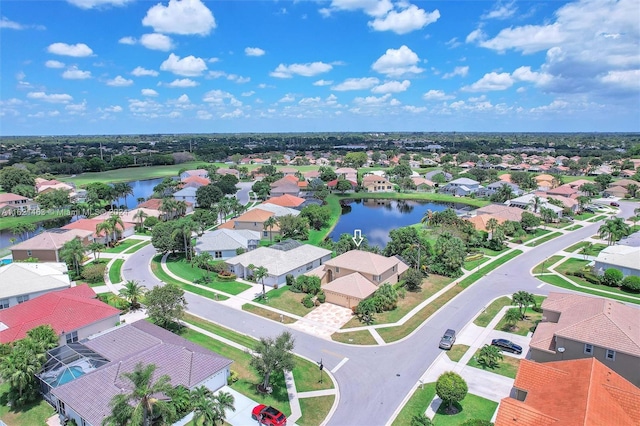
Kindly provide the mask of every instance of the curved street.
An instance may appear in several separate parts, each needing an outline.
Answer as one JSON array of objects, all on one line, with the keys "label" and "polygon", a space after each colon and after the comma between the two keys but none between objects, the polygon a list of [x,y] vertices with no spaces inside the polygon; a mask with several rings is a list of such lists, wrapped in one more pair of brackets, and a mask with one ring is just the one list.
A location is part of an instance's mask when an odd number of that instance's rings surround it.
[{"label": "curved street", "polygon": [[[490,273],[462,292],[433,315],[410,336],[398,342],[382,346],[358,346],[342,344],[313,336],[280,324],[190,293],[186,293],[189,311],[225,326],[255,337],[268,335],[272,336],[286,330],[292,333],[296,340],[295,352],[319,361],[321,357],[327,371],[331,371],[345,358],[349,358],[334,374],[339,386],[339,399],[337,409],[327,423],[333,425],[383,424],[389,420],[406,395],[414,389],[418,379],[429,367],[440,353],[438,343],[442,333],[447,328],[461,330],[474,316],[494,299],[503,295],[510,295],[519,290],[544,295],[551,291],[568,291],[545,284],[530,275],[530,270],[554,253],[597,233],[600,221],[552,240],[538,247],[520,247],[524,253]],[[161,283],[151,272],[149,264],[156,251],[150,244],[132,255],[125,263],[122,271],[126,280],[135,280],[149,288]],[[622,203],[620,216],[627,217],[633,213],[634,204]]]}]

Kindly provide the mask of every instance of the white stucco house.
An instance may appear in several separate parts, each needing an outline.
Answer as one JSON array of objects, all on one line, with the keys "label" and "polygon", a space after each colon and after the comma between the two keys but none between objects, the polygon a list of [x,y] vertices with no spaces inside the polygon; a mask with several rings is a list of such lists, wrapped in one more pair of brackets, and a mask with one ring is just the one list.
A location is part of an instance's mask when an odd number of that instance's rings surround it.
[{"label": "white stucco house", "polygon": [[173,198],[179,201],[183,201],[188,202],[192,204],[196,207],[198,206],[196,196],[197,188],[193,187],[185,187],[178,191],[173,194]]},{"label": "white stucco house", "polygon": [[261,236],[260,232],[242,229],[237,230],[233,229],[217,229],[212,231],[208,231],[198,238],[195,247],[195,253],[200,254],[207,251],[214,259],[228,259],[237,255],[237,250],[242,249],[246,251],[250,251],[257,248],[259,244]]},{"label": "white stucco house", "polygon": [[607,247],[601,251],[595,259],[593,269],[596,274],[601,275],[608,269],[612,268],[620,270],[624,276],[640,276],[640,247],[629,246],[625,245],[615,245]]},{"label": "white stucco house", "polygon": [[0,310],[8,308],[27,301],[52,291],[61,290],[69,288],[71,284],[67,269],[67,265],[64,263],[53,262],[47,263],[26,263],[19,262],[0,267]]},{"label": "white stucco house", "polygon": [[459,196],[467,196],[477,192],[477,191],[481,189],[480,183],[472,179],[466,178],[459,178],[449,182],[441,188],[439,192],[452,195]]}]

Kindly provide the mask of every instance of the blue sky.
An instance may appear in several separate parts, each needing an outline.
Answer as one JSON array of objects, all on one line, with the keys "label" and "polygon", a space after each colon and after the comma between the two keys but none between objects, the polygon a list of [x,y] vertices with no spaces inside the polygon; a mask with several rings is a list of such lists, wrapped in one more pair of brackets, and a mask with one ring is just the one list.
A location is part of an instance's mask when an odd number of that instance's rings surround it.
[{"label": "blue sky", "polygon": [[328,1],[62,0],[54,1],[3,1],[0,17],[0,135],[363,131],[539,131],[640,131],[640,2],[636,0],[580,0],[575,2],[334,0]]}]

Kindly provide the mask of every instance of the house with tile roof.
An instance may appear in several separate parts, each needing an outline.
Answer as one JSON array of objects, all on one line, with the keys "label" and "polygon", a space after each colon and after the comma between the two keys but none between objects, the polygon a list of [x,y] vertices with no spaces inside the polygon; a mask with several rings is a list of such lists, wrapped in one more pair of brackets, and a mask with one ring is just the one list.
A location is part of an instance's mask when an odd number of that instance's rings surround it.
[{"label": "house with tile roof", "polygon": [[640,321],[640,309],[607,299],[566,293],[551,292],[542,304],[543,320],[538,325],[532,337],[530,344],[531,359],[538,362],[546,362],[571,359],[596,358],[636,386],[640,386]]},{"label": "house with tile roof", "polygon": [[[62,229],[76,229],[90,231],[93,233],[89,238],[93,241],[103,244],[107,244],[108,239],[113,238],[112,236],[108,236],[104,230],[98,232],[97,227],[104,222],[104,219],[97,219],[80,219],[63,226]],[[116,224],[118,239],[126,238],[135,234],[135,225],[132,223],[123,221],[124,227],[120,224]]]},{"label": "house with tile roof", "polygon": [[191,390],[202,385],[214,392],[226,385],[233,361],[200,346],[144,320],[116,327],[80,343],[72,343],[49,351],[44,370],[37,376],[45,399],[55,407],[62,423],[73,419],[77,425],[101,425],[104,418],[111,414],[110,401],[118,394],[132,392],[133,384],[122,374],[133,372],[137,364],[156,365],[155,378],[165,375],[169,375],[171,387],[181,385]]},{"label": "house with tile roof", "polygon": [[640,247],[623,244],[618,244],[609,246],[602,250],[595,259],[593,270],[599,275],[603,275],[606,270],[610,268],[620,270],[625,277],[631,275],[636,276],[640,276]]},{"label": "house with tile roof", "polygon": [[10,247],[13,261],[22,261],[30,259],[37,259],[41,262],[61,262],[60,251],[65,243],[74,239],[79,238],[85,246],[90,243],[90,237],[93,233],[89,231],[77,229],[67,229],[58,228],[47,230],[29,239]]},{"label": "house with tile roof", "polygon": [[394,192],[394,185],[385,178],[374,174],[366,175],[362,180],[362,187],[368,192]]},{"label": "house with tile roof", "polygon": [[[527,211],[535,213],[539,213],[541,207],[549,209],[556,213],[558,217],[562,217],[563,208],[550,203],[549,204],[548,198],[532,193],[529,193],[522,196],[506,201],[505,205],[512,207],[520,208]],[[535,197],[538,197],[539,201],[538,207],[536,212],[533,211],[534,205]]]},{"label": "house with tile roof", "polygon": [[14,215],[19,213],[23,213],[40,209],[39,208],[39,204],[36,202],[26,197],[17,194],[9,193],[0,193],[0,215]]},{"label": "house with tile roof", "polygon": [[268,199],[265,203],[267,203],[290,208],[297,208],[305,202],[304,198],[299,197],[288,194],[285,194],[280,196],[273,196]]},{"label": "house with tile roof", "polygon": [[198,188],[192,187],[185,187],[173,193],[172,197],[177,201],[183,201],[189,203],[198,208],[196,192]]},{"label": "house with tile roof", "polygon": [[67,265],[64,263],[32,263],[15,262],[10,264],[0,267],[0,310],[9,308],[37,297],[52,291],[62,290],[71,287],[71,282],[68,274]]},{"label": "house with tile roof", "polygon": [[261,247],[226,260],[229,270],[236,274],[239,278],[245,278],[254,274],[248,266],[252,264],[257,267],[265,267],[268,271],[268,276],[264,278],[265,285],[286,284],[286,276],[290,274],[296,277],[322,265],[331,259],[332,252],[322,248],[289,240],[266,247]]},{"label": "house with tile roof", "polygon": [[120,311],[97,299],[94,291],[87,284],[47,293],[17,305],[0,311],[0,343],[9,343],[25,338],[28,331],[41,325],[50,325],[60,337],[60,344],[78,341],[115,326],[120,320]]},{"label": "house with tile roof", "polygon": [[193,187],[197,188],[208,185],[211,183],[210,179],[204,177],[198,176],[190,176],[181,180],[182,186],[181,184],[181,188],[189,187]]},{"label": "house with tile roof", "polygon": [[525,192],[520,189],[519,185],[512,183],[508,181],[499,180],[490,184],[485,187],[479,189],[476,194],[483,197],[489,197],[497,192],[501,189],[504,184],[510,187],[513,195],[517,197],[523,194]]},{"label": "house with tile roof", "polygon": [[218,226],[219,229],[249,230],[259,232],[265,238],[269,238],[269,231],[274,235],[279,235],[280,230],[277,224],[268,229],[264,224],[269,218],[276,215],[271,211],[258,208],[254,208]]},{"label": "house with tile roof", "polygon": [[322,287],[325,292],[327,302],[350,308],[356,306],[362,300],[372,295],[379,286],[385,283],[396,284],[409,267],[403,261],[396,257],[387,257],[374,253],[358,250],[351,250],[327,261],[321,266],[308,273],[310,275],[318,276],[321,280]]},{"label": "house with tile roof", "polygon": [[214,259],[227,259],[236,256],[239,250],[250,251],[258,248],[262,233],[257,231],[241,229],[237,230],[233,229],[218,229],[205,232],[196,239],[195,252],[199,254],[206,252],[210,254]]},{"label": "house with tile roof", "polygon": [[571,185],[565,184],[566,185],[561,185],[555,188],[547,190],[545,194],[559,196],[567,198],[574,198],[578,196],[578,190]]},{"label": "house with tile roof", "polygon": [[452,195],[459,196],[467,196],[475,193],[482,188],[479,183],[479,182],[469,178],[459,178],[449,182],[444,186],[440,188],[439,192]]},{"label": "house with tile roof", "polygon": [[194,169],[190,170],[187,170],[182,172],[179,176],[181,180],[183,180],[190,177],[195,176],[204,178],[209,179],[208,171],[204,169]]},{"label": "house with tile roof", "polygon": [[618,374],[608,365],[593,358],[538,363],[525,359],[521,360],[511,396],[501,400],[495,420],[495,426],[590,426],[603,425],[632,426],[640,424],[640,389]]}]

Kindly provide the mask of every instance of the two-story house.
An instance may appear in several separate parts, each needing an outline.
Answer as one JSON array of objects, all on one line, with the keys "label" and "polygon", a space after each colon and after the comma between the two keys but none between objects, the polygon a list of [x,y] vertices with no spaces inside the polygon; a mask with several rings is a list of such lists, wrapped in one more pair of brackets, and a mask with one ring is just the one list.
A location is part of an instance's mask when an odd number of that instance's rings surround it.
[{"label": "two-story house", "polygon": [[365,188],[366,192],[393,192],[394,188],[393,184],[383,177],[371,174],[366,176],[362,179],[362,187]]},{"label": "two-story house", "polygon": [[447,183],[445,186],[441,187],[440,192],[443,193],[458,196],[468,196],[475,193],[482,188],[478,182],[472,179],[466,178],[458,178]]}]

